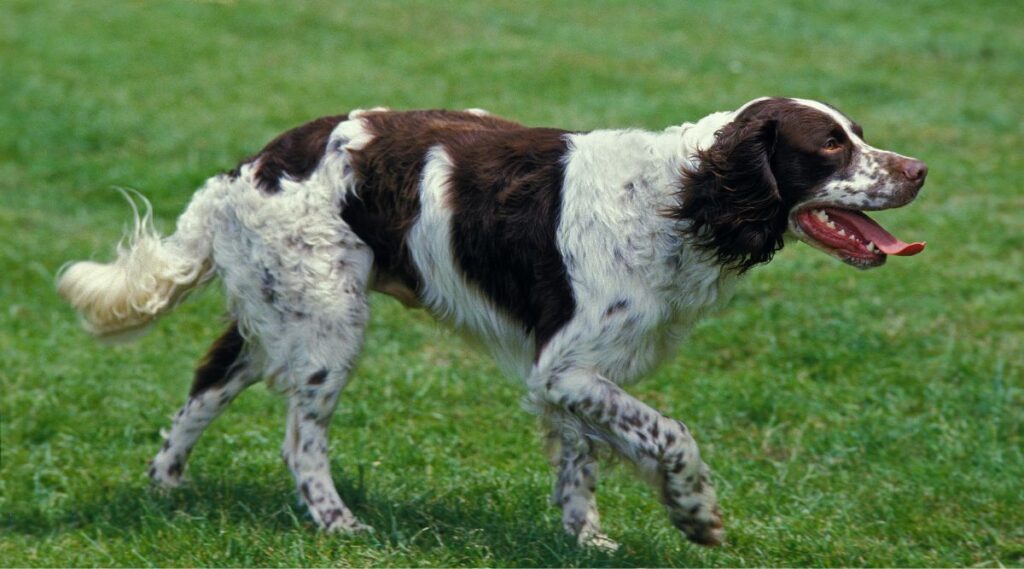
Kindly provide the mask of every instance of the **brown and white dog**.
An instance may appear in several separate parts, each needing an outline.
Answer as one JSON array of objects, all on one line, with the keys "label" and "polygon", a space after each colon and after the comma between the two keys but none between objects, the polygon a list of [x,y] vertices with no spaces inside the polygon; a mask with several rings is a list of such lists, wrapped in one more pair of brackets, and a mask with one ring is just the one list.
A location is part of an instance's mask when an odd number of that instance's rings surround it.
[{"label": "brown and white dog", "polygon": [[313,121],[283,134],[233,171],[213,177],[196,193],[171,236],[159,237],[146,214],[112,264],[81,262],[70,265],[59,278],[59,292],[83,315],[88,330],[103,337],[141,329],[172,308],[184,293],[219,275],[235,322],[213,346],[196,373],[194,384],[148,474],[157,484],[177,485],[197,437],[243,389],[263,378],[273,378],[289,397],[289,413],[282,454],[315,521],[326,530],[346,532],[366,529],[340,500],[329,471],[326,429],[362,346],[370,289],[390,295],[483,340],[507,373],[521,379],[557,450],[558,474],[552,501],[562,508],[564,528],[584,544],[615,547],[600,530],[596,502],[596,445],[608,445],[653,480],[673,524],[698,544],[713,545],[723,541],[722,522],[709,472],[687,427],[636,399],[622,388],[658,364],[705,313],[726,301],[739,274],[772,258],[787,236],[799,239],[859,269],[881,265],[888,254],[915,255],[924,243],[902,243],[861,212],[903,206],[915,198],[928,172],[922,162],[867,145],[860,126],[832,107],[805,99],[767,98],[659,132],[612,130],[580,132],[528,127],[483,112],[361,110]]}]

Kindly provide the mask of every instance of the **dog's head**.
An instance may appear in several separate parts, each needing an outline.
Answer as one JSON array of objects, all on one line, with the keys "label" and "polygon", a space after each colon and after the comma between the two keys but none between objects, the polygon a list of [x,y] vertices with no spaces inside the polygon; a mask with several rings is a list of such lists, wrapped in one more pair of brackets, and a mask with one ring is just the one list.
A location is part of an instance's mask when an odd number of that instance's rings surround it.
[{"label": "dog's head", "polygon": [[699,245],[712,252],[720,262],[744,271],[757,264],[769,261],[781,247],[787,230],[801,240],[853,266],[864,269],[881,265],[888,255],[913,255],[924,249],[924,243],[903,243],[862,212],[900,207],[912,201],[923,185],[928,170],[924,162],[867,145],[861,127],[833,107],[814,101],[780,98],[754,100],[740,109],[731,121],[716,132],[714,144],[697,152],[695,168],[683,171],[682,204],[673,214],[689,221],[688,230]]}]

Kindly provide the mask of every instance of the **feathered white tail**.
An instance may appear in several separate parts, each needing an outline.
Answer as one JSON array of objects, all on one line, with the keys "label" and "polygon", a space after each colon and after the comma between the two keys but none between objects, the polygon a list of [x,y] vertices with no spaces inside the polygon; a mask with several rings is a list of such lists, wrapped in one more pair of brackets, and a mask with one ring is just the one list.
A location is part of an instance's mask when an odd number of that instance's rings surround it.
[{"label": "feathered white tail", "polygon": [[178,231],[170,237],[162,238],[153,226],[151,204],[139,194],[145,208],[142,216],[132,196],[122,191],[134,211],[134,229],[117,245],[117,259],[110,263],[76,262],[66,266],[58,276],[58,291],[83,317],[83,326],[92,334],[103,337],[126,336],[139,331],[169,310],[190,290],[212,277],[212,265],[208,259],[211,247],[208,232],[202,231],[203,219],[190,219],[207,208],[195,207],[203,196],[201,190],[178,222]]}]

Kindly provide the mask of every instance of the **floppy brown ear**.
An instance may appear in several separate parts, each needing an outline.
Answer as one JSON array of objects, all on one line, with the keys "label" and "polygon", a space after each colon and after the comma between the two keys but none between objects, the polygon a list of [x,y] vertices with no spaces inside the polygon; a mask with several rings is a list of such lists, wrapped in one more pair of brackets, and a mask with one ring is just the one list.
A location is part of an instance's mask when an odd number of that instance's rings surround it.
[{"label": "floppy brown ear", "polygon": [[715,142],[710,148],[697,152],[695,169],[684,169],[682,178],[681,205],[672,213],[677,217],[691,222],[686,229],[698,245],[713,254],[720,263],[745,271],[757,264],[767,262],[782,246],[782,236],[786,229],[786,214],[776,180],[771,169],[771,158],[776,136],[777,122],[771,119],[754,119],[728,124],[717,133]]}]

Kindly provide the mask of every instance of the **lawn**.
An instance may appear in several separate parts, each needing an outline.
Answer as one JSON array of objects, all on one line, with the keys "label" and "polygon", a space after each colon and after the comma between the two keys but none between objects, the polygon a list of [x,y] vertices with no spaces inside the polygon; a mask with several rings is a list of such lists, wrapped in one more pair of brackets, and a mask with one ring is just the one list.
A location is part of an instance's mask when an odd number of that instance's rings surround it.
[{"label": "lawn", "polygon": [[[0,565],[347,566],[991,566],[1024,564],[1024,196],[1019,179],[1024,168],[1024,5],[1018,2],[678,1],[650,2],[311,2],[3,0],[0,4],[0,393]],[[187,391],[194,363],[223,327],[223,298],[216,285],[193,298],[136,344],[105,348],[87,336],[53,290],[54,273],[68,259],[108,258],[131,213],[114,187],[133,187],[152,199],[159,224],[168,229],[202,180],[254,152],[278,132],[314,117],[361,106],[482,108],[532,124],[584,129],[630,126],[659,129],[768,94],[821,98],[842,108],[864,126],[869,142],[921,158],[930,164],[929,180],[917,204],[875,217],[906,240],[928,240],[925,253],[861,273],[798,243],[744,278],[730,307],[702,324],[676,357],[632,392],[693,428],[714,471],[729,531],[726,547],[710,550],[690,545],[670,526],[653,493],[621,466],[606,473],[599,493],[606,530],[623,545],[615,554],[581,550],[561,534],[557,511],[546,504],[552,476],[542,453],[535,420],[520,409],[521,388],[502,379],[492,363],[420,313],[376,297],[366,352],[335,417],[331,453],[335,478],[344,497],[377,533],[357,538],[321,535],[297,504],[290,476],[278,455],[285,409],[283,399],[259,385],[244,394],[210,430],[192,455],[187,486],[169,494],[151,490],[144,469]]]}]

